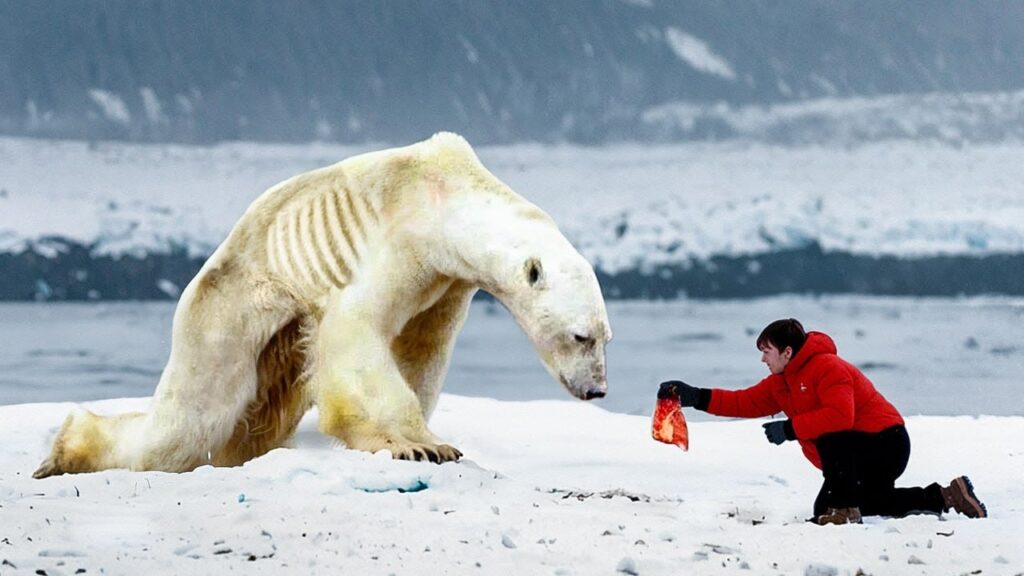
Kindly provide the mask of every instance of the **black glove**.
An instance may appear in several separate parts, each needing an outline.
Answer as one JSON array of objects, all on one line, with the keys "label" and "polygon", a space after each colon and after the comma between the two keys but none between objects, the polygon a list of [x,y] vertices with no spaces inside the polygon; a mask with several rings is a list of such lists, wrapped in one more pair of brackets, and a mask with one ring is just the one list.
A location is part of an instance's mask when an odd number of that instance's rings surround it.
[{"label": "black glove", "polygon": [[763,424],[764,431],[768,441],[779,446],[787,440],[795,440],[796,436],[793,428],[792,421],[787,419],[783,421],[775,421]]},{"label": "black glove", "polygon": [[661,382],[657,396],[660,399],[678,397],[680,402],[681,407],[697,407],[701,402],[701,389],[689,385],[684,382],[676,380]]}]

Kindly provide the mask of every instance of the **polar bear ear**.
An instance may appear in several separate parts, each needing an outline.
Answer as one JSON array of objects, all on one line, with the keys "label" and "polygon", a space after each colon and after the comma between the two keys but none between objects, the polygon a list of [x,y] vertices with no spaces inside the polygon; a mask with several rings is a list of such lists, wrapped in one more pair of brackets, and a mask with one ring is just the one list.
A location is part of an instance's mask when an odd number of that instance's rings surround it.
[{"label": "polar bear ear", "polygon": [[539,287],[543,282],[544,278],[543,269],[540,260],[536,258],[529,258],[524,265],[524,271],[528,284],[532,287]]}]

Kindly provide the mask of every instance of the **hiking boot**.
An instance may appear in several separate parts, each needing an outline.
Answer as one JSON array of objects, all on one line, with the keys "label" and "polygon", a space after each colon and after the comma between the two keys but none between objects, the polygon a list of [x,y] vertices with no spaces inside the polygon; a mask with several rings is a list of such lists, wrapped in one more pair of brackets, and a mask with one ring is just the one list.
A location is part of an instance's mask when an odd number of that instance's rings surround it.
[{"label": "hiking boot", "polygon": [[987,510],[985,506],[976,496],[970,479],[966,476],[961,476],[951,480],[949,487],[939,487],[944,501],[944,507],[946,511],[953,509],[959,513],[971,518],[987,518]]},{"label": "hiking boot", "polygon": [[822,525],[833,524],[837,525],[848,524],[862,524],[862,516],[858,507],[851,507],[849,508],[828,508],[824,514],[818,516],[813,520],[815,524]]}]

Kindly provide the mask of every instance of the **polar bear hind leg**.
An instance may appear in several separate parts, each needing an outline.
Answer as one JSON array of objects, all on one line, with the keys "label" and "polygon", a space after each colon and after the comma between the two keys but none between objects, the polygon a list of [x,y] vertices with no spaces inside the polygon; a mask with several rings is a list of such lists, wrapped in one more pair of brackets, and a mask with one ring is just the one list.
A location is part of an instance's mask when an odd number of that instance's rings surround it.
[{"label": "polar bear hind leg", "polygon": [[[244,268],[216,258],[216,253],[184,291],[175,314],[171,354],[156,390],[149,412],[100,417],[80,408],[71,413],[58,433],[49,456],[33,475],[38,478],[65,473],[89,472],[113,468],[183,472],[204,464],[211,464],[234,433],[240,419],[257,395],[257,359],[271,337],[294,318],[295,311],[287,308],[291,295],[279,292],[272,284],[259,281],[247,275]],[[252,299],[239,299],[237,294],[251,294]]]},{"label": "polar bear hind leg", "polygon": [[237,466],[284,445],[290,440],[303,416],[312,405],[312,398],[308,391],[308,355],[305,348],[307,327],[297,318],[280,330],[270,341],[259,356],[257,366],[258,380],[256,397],[249,405],[235,427],[233,435],[224,447],[214,458],[214,464],[220,466]]}]

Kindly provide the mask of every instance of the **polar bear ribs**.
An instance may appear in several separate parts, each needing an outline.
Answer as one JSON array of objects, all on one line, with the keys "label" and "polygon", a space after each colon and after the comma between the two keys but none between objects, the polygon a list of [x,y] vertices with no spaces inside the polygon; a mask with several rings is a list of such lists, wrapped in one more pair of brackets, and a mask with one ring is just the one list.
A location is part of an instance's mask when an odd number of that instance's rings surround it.
[{"label": "polar bear ribs", "polygon": [[270,225],[267,236],[267,254],[271,271],[301,287],[318,291],[344,287],[354,278],[360,260],[364,257],[373,234],[379,228],[380,220],[378,213],[367,199],[346,190],[328,190],[312,196],[306,196],[282,210]]}]

